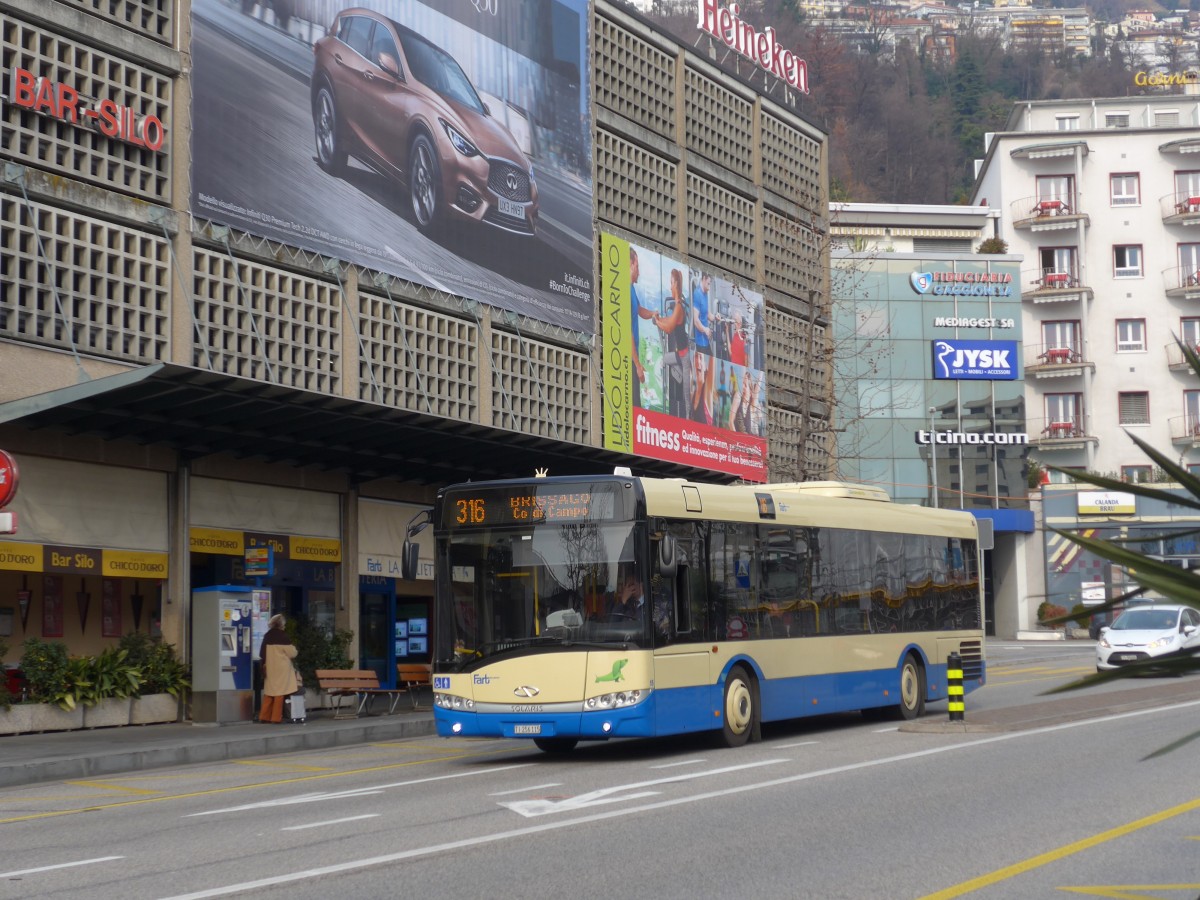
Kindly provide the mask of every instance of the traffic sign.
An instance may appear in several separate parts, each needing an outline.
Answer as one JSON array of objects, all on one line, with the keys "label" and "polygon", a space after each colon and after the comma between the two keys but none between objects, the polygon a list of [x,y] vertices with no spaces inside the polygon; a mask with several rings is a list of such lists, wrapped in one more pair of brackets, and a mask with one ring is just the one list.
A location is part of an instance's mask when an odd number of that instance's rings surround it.
[{"label": "traffic sign", "polygon": [[15,497],[19,481],[19,470],[15,459],[6,451],[0,449],[0,508],[7,506]]}]

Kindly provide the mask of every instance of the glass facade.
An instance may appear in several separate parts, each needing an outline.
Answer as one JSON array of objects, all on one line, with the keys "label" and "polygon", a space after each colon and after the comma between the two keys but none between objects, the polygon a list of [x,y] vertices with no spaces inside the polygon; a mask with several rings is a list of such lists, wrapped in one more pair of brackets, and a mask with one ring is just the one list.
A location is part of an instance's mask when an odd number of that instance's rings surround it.
[{"label": "glass facade", "polygon": [[839,477],[884,487],[896,501],[958,509],[1026,508],[1026,458],[1028,454],[1023,388],[1019,262],[1006,256],[854,254],[835,258],[833,267],[834,331],[832,350],[838,401]]}]

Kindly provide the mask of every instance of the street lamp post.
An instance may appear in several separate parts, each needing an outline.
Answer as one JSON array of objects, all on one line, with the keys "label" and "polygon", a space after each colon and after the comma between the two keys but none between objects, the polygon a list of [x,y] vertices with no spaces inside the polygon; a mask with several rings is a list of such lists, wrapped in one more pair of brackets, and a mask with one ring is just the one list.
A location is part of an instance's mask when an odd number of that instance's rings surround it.
[{"label": "street lamp post", "polygon": [[937,411],[937,407],[930,406],[928,410],[930,417],[930,446],[932,494],[932,508],[939,508],[937,463],[936,450],[936,433],[934,421],[934,417]]}]

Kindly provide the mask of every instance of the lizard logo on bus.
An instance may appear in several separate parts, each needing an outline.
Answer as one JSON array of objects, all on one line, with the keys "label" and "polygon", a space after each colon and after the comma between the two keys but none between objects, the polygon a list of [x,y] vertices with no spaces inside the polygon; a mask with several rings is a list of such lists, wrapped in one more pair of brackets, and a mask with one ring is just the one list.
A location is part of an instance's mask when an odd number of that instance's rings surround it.
[{"label": "lizard logo on bus", "polygon": [[596,677],[595,683],[606,682],[619,682],[624,680],[622,673],[623,668],[627,665],[628,659],[622,659],[615,662],[610,673]]}]

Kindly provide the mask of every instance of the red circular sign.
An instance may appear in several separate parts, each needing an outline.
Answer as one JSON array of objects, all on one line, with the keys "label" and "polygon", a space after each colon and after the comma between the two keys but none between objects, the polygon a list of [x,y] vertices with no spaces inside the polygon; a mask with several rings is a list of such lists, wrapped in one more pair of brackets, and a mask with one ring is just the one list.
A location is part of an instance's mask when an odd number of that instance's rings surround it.
[{"label": "red circular sign", "polygon": [[0,508],[4,507],[14,499],[17,491],[19,480],[19,470],[15,459],[6,451],[0,449]]}]

